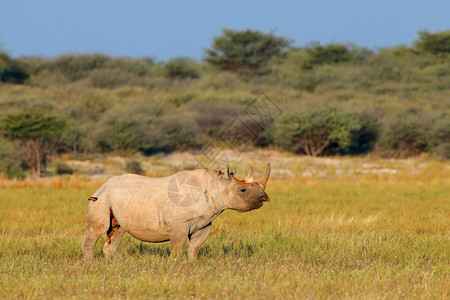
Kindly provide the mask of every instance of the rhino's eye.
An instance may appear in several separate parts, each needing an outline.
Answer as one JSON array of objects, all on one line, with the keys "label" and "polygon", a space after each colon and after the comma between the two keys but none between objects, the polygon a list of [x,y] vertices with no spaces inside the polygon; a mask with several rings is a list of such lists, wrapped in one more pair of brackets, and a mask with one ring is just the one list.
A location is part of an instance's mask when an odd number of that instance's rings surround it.
[{"label": "rhino's eye", "polygon": [[246,192],[248,190],[245,188],[241,188],[240,191],[242,192]]}]

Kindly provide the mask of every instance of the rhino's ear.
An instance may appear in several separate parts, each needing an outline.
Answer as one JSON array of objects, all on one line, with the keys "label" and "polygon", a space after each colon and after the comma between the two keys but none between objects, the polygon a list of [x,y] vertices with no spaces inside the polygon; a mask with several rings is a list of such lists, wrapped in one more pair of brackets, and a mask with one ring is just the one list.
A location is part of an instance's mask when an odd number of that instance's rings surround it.
[{"label": "rhino's ear", "polygon": [[229,167],[227,167],[226,174],[226,179],[229,180],[233,178],[233,175],[237,174],[236,173],[236,169],[234,169],[231,173]]},{"label": "rhino's ear", "polygon": [[227,166],[226,173],[224,174],[226,174],[225,178],[228,180],[230,180],[230,171],[229,166]]},{"label": "rhino's ear", "polygon": [[254,182],[253,175],[253,168],[251,167],[248,174],[247,175],[244,180],[245,182],[250,183]]}]

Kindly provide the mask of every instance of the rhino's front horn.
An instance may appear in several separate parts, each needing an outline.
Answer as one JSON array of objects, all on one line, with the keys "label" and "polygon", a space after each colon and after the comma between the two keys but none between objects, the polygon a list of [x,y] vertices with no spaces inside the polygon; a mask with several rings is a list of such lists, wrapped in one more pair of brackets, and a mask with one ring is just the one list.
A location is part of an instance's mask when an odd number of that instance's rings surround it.
[{"label": "rhino's front horn", "polygon": [[270,163],[268,163],[266,169],[265,173],[262,178],[261,181],[261,182],[265,187],[266,185],[270,175]]},{"label": "rhino's front horn", "polygon": [[250,183],[254,182],[253,175],[253,168],[251,167],[248,174],[247,175],[244,180],[246,181],[244,182]]}]

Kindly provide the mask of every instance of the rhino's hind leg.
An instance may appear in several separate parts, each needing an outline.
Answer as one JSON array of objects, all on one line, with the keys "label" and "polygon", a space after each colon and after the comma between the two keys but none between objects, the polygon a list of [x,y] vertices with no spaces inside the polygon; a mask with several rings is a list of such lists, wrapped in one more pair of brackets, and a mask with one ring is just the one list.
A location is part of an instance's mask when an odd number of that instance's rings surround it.
[{"label": "rhino's hind leg", "polygon": [[98,235],[91,233],[86,232],[84,241],[82,247],[83,259],[85,260],[89,260],[93,258],[93,256],[95,245],[98,239],[101,235],[102,234]]},{"label": "rhino's hind leg", "polygon": [[103,252],[105,256],[110,256],[114,255],[118,248],[120,244],[120,242],[122,238],[125,233],[125,231],[116,221],[114,217],[112,217],[110,230],[109,228],[107,235],[108,234],[103,248]]},{"label": "rhino's hind leg", "polygon": [[90,204],[86,216],[86,229],[85,238],[82,247],[83,259],[88,260],[93,258],[94,250],[96,244],[100,236],[106,233],[110,225],[110,218],[109,207],[107,211],[97,210]]}]

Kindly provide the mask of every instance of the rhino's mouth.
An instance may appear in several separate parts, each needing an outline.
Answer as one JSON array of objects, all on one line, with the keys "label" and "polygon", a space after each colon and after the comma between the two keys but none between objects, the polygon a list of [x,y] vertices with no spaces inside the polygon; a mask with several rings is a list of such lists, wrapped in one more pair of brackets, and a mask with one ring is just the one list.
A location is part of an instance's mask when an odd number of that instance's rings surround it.
[{"label": "rhino's mouth", "polygon": [[251,210],[256,209],[257,209],[261,208],[264,204],[264,202],[256,202],[251,209]]},{"label": "rhino's mouth", "polygon": [[272,200],[267,196],[263,196],[259,198],[259,201],[262,202],[269,202]]},{"label": "rhino's mouth", "polygon": [[257,200],[253,202],[252,209],[256,209],[261,208],[264,204],[264,202],[269,202],[272,200],[267,196],[261,196],[261,197],[254,199]]}]

